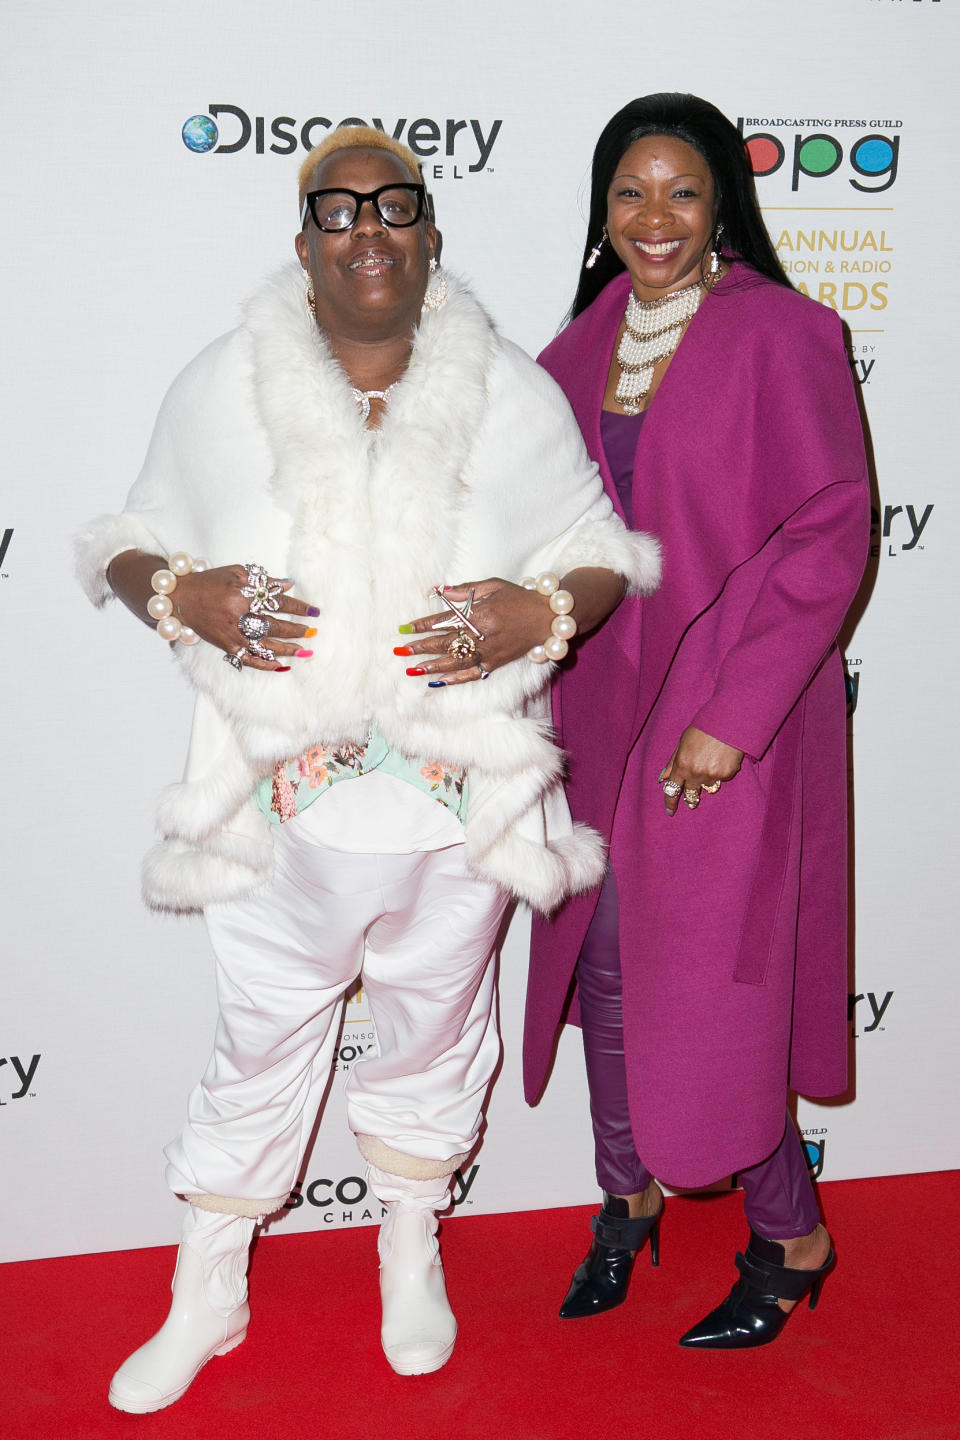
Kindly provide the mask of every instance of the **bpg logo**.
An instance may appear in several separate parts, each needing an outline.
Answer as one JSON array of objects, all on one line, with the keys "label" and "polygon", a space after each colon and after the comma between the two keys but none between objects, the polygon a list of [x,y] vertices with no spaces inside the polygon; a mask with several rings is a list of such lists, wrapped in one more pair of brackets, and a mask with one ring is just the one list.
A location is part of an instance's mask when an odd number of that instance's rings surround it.
[{"label": "bpg logo", "polygon": [[[441,155],[451,162],[453,178],[464,178],[460,165],[466,162],[468,171],[474,173],[485,170],[502,126],[502,119],[492,120],[487,128],[481,120],[448,118],[442,121],[424,117],[411,120],[401,116],[390,129],[379,116],[369,122],[358,117],[348,117],[338,122],[321,115],[312,116],[301,123],[289,115],[276,116],[269,121],[263,116],[251,117],[243,108],[230,104],[210,104],[208,114],[194,114],[184,122],[181,132],[184,145],[194,153],[234,154],[245,149],[253,137],[255,154],[292,155],[300,146],[305,152],[320,143],[326,131],[347,126],[368,124],[397,140],[402,140],[421,159]],[[443,179],[443,164],[434,163],[431,178]],[[228,117],[225,125],[220,124],[221,117]],[[274,138],[267,146],[267,133]]]},{"label": "bpg logo", "polygon": [[[847,180],[854,189],[869,194],[884,192],[893,185],[897,176],[900,135],[882,133],[881,128],[901,128],[902,121],[871,121],[867,134],[861,136],[848,148],[847,159],[854,175]],[[791,159],[791,191],[799,191],[801,177],[819,180],[835,173],[844,161],[844,147],[835,135],[822,128],[805,134],[802,128],[794,132]],[[805,122],[774,121],[738,117],[738,124],[753,174],[758,179],[767,177],[779,171],[787,159],[787,147],[771,130],[763,129],[745,135],[745,128],[754,125],[788,126],[793,122],[802,126]],[[869,126],[867,121],[834,121],[832,125],[857,128]],[[830,122],[814,121],[815,126],[825,125]]]},{"label": "bpg logo", "polygon": [[857,707],[862,659],[846,657],[844,661],[844,669],[846,696],[847,703],[846,710],[847,718],[851,719],[854,715]]},{"label": "bpg logo", "polygon": [[[805,1156],[810,1174],[812,1179],[818,1179],[822,1173],[824,1162],[826,1129],[811,1129],[801,1131],[802,1140]],[[818,1139],[812,1139],[806,1137],[823,1137]]]},{"label": "bpg logo", "polygon": [[[41,1054],[34,1054],[29,1064],[25,1065],[19,1056],[0,1057],[0,1067],[10,1064],[19,1080],[20,1084],[19,1088],[12,1091],[10,1098],[15,1101],[29,1096],[33,1099],[33,1093],[28,1090],[34,1077],[41,1058]],[[0,1106],[5,1106],[8,1102],[0,1098]]]},{"label": "bpg logo", "polygon": [[13,528],[6,528],[0,537],[0,567],[2,567],[14,533]]}]

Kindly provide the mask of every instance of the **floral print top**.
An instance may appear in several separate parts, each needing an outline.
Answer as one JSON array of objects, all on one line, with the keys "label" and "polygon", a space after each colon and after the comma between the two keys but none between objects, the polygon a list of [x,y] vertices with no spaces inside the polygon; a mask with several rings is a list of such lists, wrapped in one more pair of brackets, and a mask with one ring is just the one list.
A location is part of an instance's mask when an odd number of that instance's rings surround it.
[{"label": "floral print top", "polygon": [[431,795],[450,810],[462,822],[466,813],[468,790],[466,772],[454,770],[440,762],[425,762],[391,749],[375,729],[364,742],[344,744],[330,749],[317,744],[297,758],[278,765],[272,776],[264,778],[255,792],[256,804],[272,823],[280,823],[293,818],[339,781],[359,777],[374,770],[394,776]]}]

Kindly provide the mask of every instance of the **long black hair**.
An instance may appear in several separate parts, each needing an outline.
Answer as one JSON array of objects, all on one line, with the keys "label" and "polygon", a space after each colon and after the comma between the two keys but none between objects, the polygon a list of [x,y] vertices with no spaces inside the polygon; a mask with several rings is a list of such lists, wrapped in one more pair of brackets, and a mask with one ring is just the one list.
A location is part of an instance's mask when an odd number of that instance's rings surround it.
[{"label": "long black hair", "polygon": [[[735,126],[712,104],[694,95],[679,93],[658,93],[632,100],[614,115],[599,136],[593,157],[590,213],[584,252],[584,261],[600,240],[606,220],[608,190],[625,151],[644,136],[661,134],[678,138],[698,150],[712,173],[717,204],[717,220],[724,225],[723,245],[768,278],[791,289],[762,219],[741,135]],[[607,241],[592,269],[583,269],[569,318],[575,318],[625,266]]]}]

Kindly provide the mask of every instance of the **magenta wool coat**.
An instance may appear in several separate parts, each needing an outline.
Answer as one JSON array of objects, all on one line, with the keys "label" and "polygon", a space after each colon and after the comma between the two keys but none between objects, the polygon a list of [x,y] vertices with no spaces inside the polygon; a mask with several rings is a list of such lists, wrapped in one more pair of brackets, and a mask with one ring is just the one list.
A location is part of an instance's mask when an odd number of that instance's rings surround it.
[{"label": "magenta wool coat", "polygon": [[[692,321],[643,422],[633,480],[633,526],[662,538],[664,582],[655,596],[625,602],[596,634],[584,640],[555,687],[555,722],[570,759],[568,796],[574,816],[606,834],[619,890],[625,1043],[630,1106],[638,1154],[651,1172],[670,1185],[698,1186],[762,1161],[782,1137],[787,1086],[820,1098],[842,1092],[846,1083],[846,755],[844,678],[835,638],[862,576],[869,537],[869,495],[861,426],[839,318],[831,311],[734,263]],[[531,1103],[542,1089],[571,992],[577,955],[597,902],[597,891],[574,898],[549,921],[535,920],[525,1034],[525,1088]],[[565,390],[614,503],[620,507],[600,439],[601,398],[630,280],[623,273],[544,352],[539,360]],[[657,777],[690,723],[746,753],[741,773],[692,812],[666,816]]]}]

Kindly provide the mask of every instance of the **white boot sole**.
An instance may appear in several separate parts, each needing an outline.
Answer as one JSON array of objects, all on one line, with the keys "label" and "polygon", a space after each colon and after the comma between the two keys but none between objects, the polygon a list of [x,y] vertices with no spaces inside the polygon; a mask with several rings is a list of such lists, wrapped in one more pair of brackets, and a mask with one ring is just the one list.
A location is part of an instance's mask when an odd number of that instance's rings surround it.
[{"label": "white boot sole", "polygon": [[442,1368],[450,1359],[455,1348],[456,1335],[442,1350],[431,1355],[422,1353],[425,1348],[412,1344],[388,1348],[384,1346],[384,1353],[392,1369],[399,1375],[410,1376],[432,1373]]},{"label": "white boot sole", "polygon": [[[108,1399],[111,1406],[125,1413],[138,1414],[152,1413],[172,1405],[184,1395],[203,1367],[213,1358],[226,1355],[246,1339],[247,1330],[245,1326],[244,1329],[209,1352],[200,1362],[189,1378],[182,1386],[155,1399],[137,1399],[123,1395],[121,1387],[116,1385],[117,1376],[109,1389]],[[134,1384],[149,1383],[133,1381]]]}]

